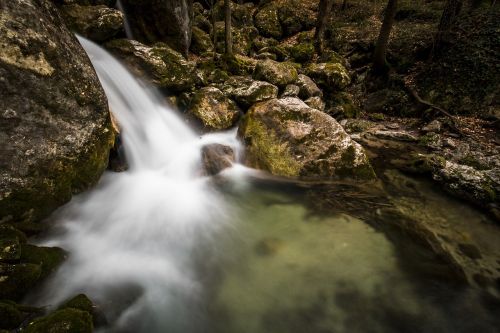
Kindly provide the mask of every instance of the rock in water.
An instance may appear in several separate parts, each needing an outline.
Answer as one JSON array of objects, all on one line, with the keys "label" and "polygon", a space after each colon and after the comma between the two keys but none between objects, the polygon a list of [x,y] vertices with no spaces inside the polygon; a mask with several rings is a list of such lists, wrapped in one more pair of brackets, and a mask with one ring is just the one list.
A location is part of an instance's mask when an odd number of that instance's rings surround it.
[{"label": "rock in water", "polygon": [[44,217],[57,207],[70,199],[72,194],[86,189],[97,181],[107,164],[109,150],[113,142],[113,136],[106,97],[88,57],[73,35],[65,26],[57,11],[49,0],[0,0],[0,98],[0,140],[2,144],[0,158],[0,221],[33,221]]},{"label": "rock in water", "polygon": [[191,32],[193,16],[192,1],[188,0],[122,0],[134,37],[141,42],[148,44],[156,42],[165,42],[170,46],[184,55],[187,56],[191,41],[192,32]]},{"label": "rock in water", "polygon": [[219,173],[225,169],[231,167],[235,160],[235,154],[231,147],[219,144],[211,144],[203,147],[202,152],[203,163],[205,170],[208,175],[215,175]]},{"label": "rock in water", "polygon": [[245,116],[239,130],[239,136],[243,139],[246,146],[246,161],[250,166],[266,170],[276,175],[309,179],[328,179],[345,177],[366,180],[375,178],[375,174],[363,149],[358,143],[354,142],[339,124],[327,114],[311,108],[297,98],[271,99],[254,105]]}]

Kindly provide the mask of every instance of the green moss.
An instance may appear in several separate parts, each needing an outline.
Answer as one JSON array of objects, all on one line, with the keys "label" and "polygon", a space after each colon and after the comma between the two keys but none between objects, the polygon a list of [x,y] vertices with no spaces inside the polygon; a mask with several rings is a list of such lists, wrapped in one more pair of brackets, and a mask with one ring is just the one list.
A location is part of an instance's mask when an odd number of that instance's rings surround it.
[{"label": "green moss", "polygon": [[94,309],[94,306],[92,302],[87,296],[83,294],[80,294],[63,303],[59,308],[60,309],[68,308],[72,308],[87,312],[92,313]]},{"label": "green moss", "polygon": [[91,333],[93,330],[92,316],[87,312],[71,308],[67,308],[56,311],[48,316],[36,319],[25,328],[23,332],[28,333],[48,333],[46,332],[55,333]]},{"label": "green moss", "polygon": [[477,170],[485,170],[489,169],[489,166],[483,163],[472,155],[470,153],[460,160],[460,163],[465,165],[470,166],[476,169]]},{"label": "green moss", "polygon": [[21,262],[26,263],[37,264],[41,266],[41,274],[40,278],[44,278],[57,269],[60,264],[66,259],[67,254],[63,249],[56,247],[38,247],[33,245],[27,244],[21,244]]},{"label": "green moss", "polygon": [[376,175],[372,167],[368,161],[359,165],[356,165],[356,152],[355,147],[351,145],[342,153],[340,163],[339,161],[340,166],[336,170],[337,175],[341,177],[349,177],[354,179],[363,180],[371,180],[376,178]]},{"label": "green moss", "polygon": [[291,55],[296,62],[302,63],[307,62],[311,60],[313,56],[315,51],[314,46],[312,43],[299,43],[301,44],[294,45],[290,50]]},{"label": "green moss", "polygon": [[254,166],[267,170],[275,175],[291,177],[298,177],[300,172],[301,167],[300,163],[296,161],[291,152],[289,144],[278,139],[276,135],[258,120],[248,115],[244,119],[242,126],[242,131],[244,134],[244,140],[252,141],[249,147],[249,162]]}]

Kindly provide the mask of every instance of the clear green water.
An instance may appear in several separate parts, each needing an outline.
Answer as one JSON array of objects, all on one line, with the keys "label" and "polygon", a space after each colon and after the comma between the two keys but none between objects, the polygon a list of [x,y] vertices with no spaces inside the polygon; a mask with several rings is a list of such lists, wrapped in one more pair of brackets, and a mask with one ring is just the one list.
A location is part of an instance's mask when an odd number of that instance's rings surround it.
[{"label": "clear green water", "polygon": [[[319,213],[318,207],[323,207],[310,194],[312,190],[263,185],[228,192],[227,197],[235,208],[233,224],[219,238],[207,264],[207,283],[210,287],[206,305],[209,315],[206,331],[223,333],[294,332],[497,332],[499,303],[479,291],[456,283],[447,264],[406,235],[390,227],[393,223],[367,223],[371,216],[377,217],[377,207],[385,207],[360,194],[350,198],[351,190]],[[415,181],[416,186],[394,198],[383,198],[401,204],[400,210],[409,211],[417,218],[427,218],[449,223],[458,220],[471,226],[481,224],[482,233],[492,240],[496,235],[486,232],[490,226],[484,223],[488,219],[473,209],[453,200],[424,184]],[[398,174],[392,174],[395,187],[412,180]],[[367,222],[353,216],[362,216]]]}]

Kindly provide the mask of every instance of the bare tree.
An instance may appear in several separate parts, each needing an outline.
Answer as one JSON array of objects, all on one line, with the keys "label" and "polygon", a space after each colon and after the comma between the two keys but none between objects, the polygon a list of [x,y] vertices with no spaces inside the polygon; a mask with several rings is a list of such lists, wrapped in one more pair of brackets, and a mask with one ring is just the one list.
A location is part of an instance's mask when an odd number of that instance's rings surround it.
[{"label": "bare tree", "polygon": [[388,68],[386,57],[390,35],[394,21],[395,14],[397,9],[397,0],[389,0],[386,8],[383,21],[378,38],[375,49],[373,63],[373,68],[375,72],[380,73],[386,72]]},{"label": "bare tree", "polygon": [[320,0],[317,20],[316,25],[316,29],[314,38],[316,51],[319,55],[323,54],[324,48],[324,35],[326,28],[327,23],[330,16],[331,11],[333,3],[333,0]]},{"label": "bare tree", "polygon": [[225,22],[225,55],[229,57],[233,57],[233,51],[232,30],[232,26],[231,22],[232,18],[231,11],[231,0],[224,0]]},{"label": "bare tree", "polygon": [[456,20],[456,19],[460,12],[462,7],[462,0],[447,0],[443,11],[435,38],[434,43],[432,55],[434,55],[438,52],[442,50],[443,43],[448,40],[451,32],[452,27]]}]

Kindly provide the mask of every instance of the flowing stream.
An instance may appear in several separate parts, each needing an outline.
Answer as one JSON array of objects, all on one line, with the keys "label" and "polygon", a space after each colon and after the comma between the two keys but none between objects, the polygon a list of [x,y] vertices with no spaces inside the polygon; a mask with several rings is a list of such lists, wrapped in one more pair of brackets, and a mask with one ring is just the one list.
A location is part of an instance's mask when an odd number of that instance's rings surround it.
[{"label": "flowing stream", "polygon": [[[351,202],[340,200],[339,210],[317,215],[310,190],[294,186],[252,181],[248,176],[255,172],[238,165],[228,170],[216,181],[201,174],[201,148],[208,143],[219,143],[230,146],[239,153],[241,149],[234,131],[200,136],[187,126],[176,112],[164,104],[161,96],[137,80],[116,60],[100,47],[85,39],[79,38],[94,65],[108,98],[109,104],[121,127],[123,143],[130,168],[122,173],[106,172],[97,187],[75,198],[53,215],[59,228],[43,245],[64,247],[70,254],[69,258],[36,296],[38,304],[55,306],[80,292],[87,294],[105,314],[108,324],[98,329],[108,332],[156,332],[273,333],[378,332],[467,331],[478,328],[482,332],[494,332],[497,323],[476,292],[465,288],[456,289],[435,279],[436,273],[446,270],[443,264],[403,235],[398,235],[399,242],[390,241],[389,233],[374,227],[345,207],[354,207],[365,213],[371,209],[353,197]],[[447,217],[447,211],[457,211],[453,218],[480,222],[486,217],[427,189],[423,189],[436,205],[422,208],[438,217]]]}]

